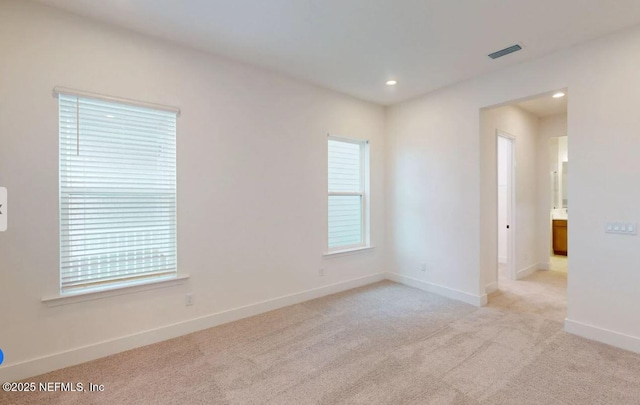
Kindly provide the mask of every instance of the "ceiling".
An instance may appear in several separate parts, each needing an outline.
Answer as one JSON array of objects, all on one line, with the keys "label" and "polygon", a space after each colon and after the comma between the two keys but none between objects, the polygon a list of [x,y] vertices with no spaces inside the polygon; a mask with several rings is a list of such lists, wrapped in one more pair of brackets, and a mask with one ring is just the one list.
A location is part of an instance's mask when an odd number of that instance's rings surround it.
[{"label": "ceiling", "polygon": [[[402,101],[444,86],[552,52],[633,25],[640,24],[640,0],[312,0],[104,0],[37,0],[44,3],[103,21],[259,66],[360,98],[386,105]],[[486,55],[515,43],[523,44],[523,51],[492,61]],[[399,82],[395,87],[386,86],[384,82],[393,78]]]},{"label": "ceiling", "polygon": [[560,98],[552,98],[552,92],[543,96],[517,103],[516,105],[541,118],[562,113],[567,113],[567,106],[568,98],[567,96]]}]

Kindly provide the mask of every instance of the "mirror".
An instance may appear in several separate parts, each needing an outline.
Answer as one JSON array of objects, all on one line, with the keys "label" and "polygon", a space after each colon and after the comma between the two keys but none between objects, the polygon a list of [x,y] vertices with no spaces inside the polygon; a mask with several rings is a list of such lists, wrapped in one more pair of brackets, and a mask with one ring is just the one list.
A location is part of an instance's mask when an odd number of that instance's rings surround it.
[{"label": "mirror", "polygon": [[561,166],[562,168],[561,189],[561,194],[562,208],[568,208],[567,187],[567,173],[568,175],[567,168],[567,161],[563,161]]},{"label": "mirror", "polygon": [[568,160],[567,143],[567,136],[550,138],[550,150],[549,167],[551,170],[551,184],[552,188],[551,199],[552,199],[551,204],[552,209],[556,210],[568,208],[567,188]]}]

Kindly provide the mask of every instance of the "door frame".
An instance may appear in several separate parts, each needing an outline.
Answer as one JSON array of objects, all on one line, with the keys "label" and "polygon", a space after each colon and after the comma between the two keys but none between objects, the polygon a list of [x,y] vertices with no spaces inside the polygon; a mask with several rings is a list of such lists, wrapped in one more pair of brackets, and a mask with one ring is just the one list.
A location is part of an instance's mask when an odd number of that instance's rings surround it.
[{"label": "door frame", "polygon": [[[507,224],[508,228],[507,235],[507,272],[511,280],[517,280],[516,257],[516,208],[516,184],[517,180],[516,171],[516,146],[517,138],[513,135],[501,129],[496,129],[496,137],[495,141],[496,153],[496,176],[498,176],[499,142],[500,137],[510,142],[510,162],[508,163],[507,186]],[[497,240],[496,247],[496,258],[498,258],[499,235],[498,222],[496,220],[496,236]],[[496,198],[499,198],[498,191],[498,183],[496,177]],[[497,214],[496,219],[499,214],[498,210],[499,204],[496,205]],[[499,282],[499,274],[496,274],[496,280]],[[498,272],[498,266],[496,266],[496,273]]]}]

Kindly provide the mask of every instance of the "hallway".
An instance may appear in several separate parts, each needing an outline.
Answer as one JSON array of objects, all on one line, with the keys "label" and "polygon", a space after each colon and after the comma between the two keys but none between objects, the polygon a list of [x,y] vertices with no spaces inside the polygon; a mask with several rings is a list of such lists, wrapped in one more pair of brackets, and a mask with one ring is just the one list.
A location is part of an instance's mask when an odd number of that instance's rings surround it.
[{"label": "hallway", "polygon": [[568,260],[567,256],[554,255],[550,257],[550,270],[560,272],[567,273],[568,269]]},{"label": "hallway", "polygon": [[489,302],[488,306],[497,308],[511,312],[526,313],[533,313],[563,323],[566,315],[567,298],[566,300],[567,277],[566,271],[538,271],[522,280],[510,280],[506,272],[506,265],[499,265],[499,289],[488,297]]}]

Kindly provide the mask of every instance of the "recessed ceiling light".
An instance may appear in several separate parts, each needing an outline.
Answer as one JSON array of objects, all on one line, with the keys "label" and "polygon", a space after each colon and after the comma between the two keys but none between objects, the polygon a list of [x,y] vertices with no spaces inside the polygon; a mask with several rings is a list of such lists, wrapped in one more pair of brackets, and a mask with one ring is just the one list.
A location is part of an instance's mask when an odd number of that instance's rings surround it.
[{"label": "recessed ceiling light", "polygon": [[393,86],[397,84],[397,81],[395,80],[388,80],[386,83],[386,85],[391,86]]},{"label": "recessed ceiling light", "polygon": [[558,92],[552,95],[553,98],[561,98],[565,96],[565,93],[563,92]]}]

